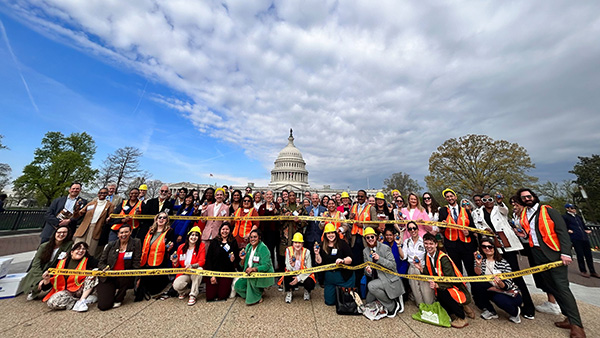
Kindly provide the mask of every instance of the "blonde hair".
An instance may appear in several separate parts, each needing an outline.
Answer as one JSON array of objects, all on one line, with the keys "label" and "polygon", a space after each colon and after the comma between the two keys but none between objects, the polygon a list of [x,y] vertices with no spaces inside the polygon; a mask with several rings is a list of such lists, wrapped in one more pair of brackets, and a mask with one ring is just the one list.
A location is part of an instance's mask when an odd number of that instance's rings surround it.
[{"label": "blonde hair", "polygon": [[408,195],[407,203],[408,207],[409,210],[411,206],[410,203],[410,198],[411,196],[415,196],[416,200],[417,200],[417,204],[416,208],[420,211],[424,211],[424,210],[423,206],[422,206],[418,195],[414,192],[410,192]]},{"label": "blonde hair", "polygon": [[162,215],[166,216],[166,223],[163,232],[167,232],[170,228],[169,217],[167,213],[165,212],[160,212],[154,217],[154,221],[152,225],[149,229],[148,233],[152,235],[155,233],[158,227],[158,223],[157,221],[159,216]]}]

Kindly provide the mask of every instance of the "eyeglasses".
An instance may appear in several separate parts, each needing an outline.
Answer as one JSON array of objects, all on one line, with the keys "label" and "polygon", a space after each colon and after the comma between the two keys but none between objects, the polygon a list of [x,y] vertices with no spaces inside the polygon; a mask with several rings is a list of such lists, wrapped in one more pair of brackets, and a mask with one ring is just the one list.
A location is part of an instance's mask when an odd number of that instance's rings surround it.
[{"label": "eyeglasses", "polygon": [[480,246],[484,249],[488,249],[490,250],[494,248],[494,246],[490,245],[482,245]]},{"label": "eyeglasses", "polygon": [[533,199],[533,196],[531,195],[522,195],[521,198],[524,199]]},{"label": "eyeglasses", "polygon": [[160,192],[168,192],[168,190],[160,190]]},{"label": "eyeglasses", "polygon": [[412,227],[410,227],[406,228],[410,231],[414,231],[418,230],[418,228]]},{"label": "eyeglasses", "polygon": [[160,216],[156,219],[160,219],[158,220],[163,219],[167,219],[167,217],[165,216]]},{"label": "eyeglasses", "polygon": [[369,240],[377,238],[376,237],[371,235],[369,236],[365,236],[365,239]]},{"label": "eyeglasses", "polygon": [[481,201],[485,203],[488,202],[493,202],[493,199],[491,198],[482,198]]}]

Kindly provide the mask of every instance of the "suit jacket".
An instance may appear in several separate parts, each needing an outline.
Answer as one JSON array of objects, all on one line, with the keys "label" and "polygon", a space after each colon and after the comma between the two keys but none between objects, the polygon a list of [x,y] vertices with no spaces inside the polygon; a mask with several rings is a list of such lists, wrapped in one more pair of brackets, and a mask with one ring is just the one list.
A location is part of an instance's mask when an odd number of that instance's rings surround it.
[{"label": "suit jacket", "polygon": [[[320,241],[322,232],[319,226],[320,221],[309,221],[306,228],[304,238],[305,236],[305,242],[312,243],[310,242]],[[325,211],[328,209],[321,205],[316,206],[315,208],[312,204],[306,209],[310,216],[310,211],[314,212],[314,216],[322,216]]]},{"label": "suit jacket", "polygon": [[[214,238],[216,238],[219,232],[219,229],[223,221],[209,220],[205,222],[206,224],[202,233],[201,238],[204,241],[208,241]],[[208,205],[206,211],[206,216],[210,217],[215,216],[229,216],[229,206],[224,203],[222,203],[215,215],[214,210],[214,204]]]},{"label": "suit jacket", "polygon": [[169,215],[173,215],[173,207],[174,201],[170,199],[164,202],[162,207],[159,211],[159,201],[158,197],[147,200],[143,205],[142,203],[142,213],[145,215],[155,215],[159,213],[164,211]]},{"label": "suit jacket", "polygon": [[[385,292],[390,299],[398,298],[404,294],[404,287],[400,277],[380,271],[376,271],[377,277],[383,281]],[[379,259],[374,263],[376,263],[392,271],[397,272],[396,262],[390,247],[378,241],[374,251],[379,255]],[[365,247],[363,250],[363,257],[365,262],[374,262],[371,253],[371,248]],[[377,270],[373,269],[371,270],[375,271]]]},{"label": "suit jacket", "polygon": [[[126,250],[126,252],[132,252],[132,259],[128,259],[124,260],[124,270],[139,269],[140,265],[142,253],[142,245],[140,240],[136,238],[130,237]],[[119,254],[120,240],[116,240],[107,244],[104,248],[101,258],[98,264],[98,268],[102,270],[109,265],[110,269],[114,268],[116,262]],[[103,281],[107,277],[100,277],[100,280]]]},{"label": "suit jacket", "polygon": [[[84,237],[91,223],[98,201],[97,199],[90,202],[83,208],[81,213],[77,212],[76,211],[75,216],[79,217],[84,214],[83,220],[75,232],[74,237]],[[92,237],[95,240],[99,240],[101,236],[103,227],[105,226],[107,217],[112,213],[114,207],[112,203],[107,201],[101,214],[96,223]],[[93,207],[88,210],[89,206]]]},{"label": "suit jacket", "polygon": [[570,235],[571,240],[576,240],[589,241],[588,233],[585,233],[585,230],[590,230],[590,228],[586,226],[581,216],[577,214],[573,215],[568,213],[562,216],[565,222],[568,230],[574,231]]},{"label": "suit jacket", "polygon": [[[439,210],[439,221],[441,222],[445,222],[448,216],[448,209],[446,206],[442,206]],[[476,247],[477,245],[477,238],[473,232],[470,232],[469,235],[471,238],[471,245]],[[469,220],[469,226],[472,227],[476,228],[473,218],[470,212],[467,209],[467,213]],[[444,234],[446,228],[442,228],[440,231],[444,237],[444,245],[445,245],[450,242],[452,241],[448,241],[443,234]],[[460,206],[458,206],[458,213],[460,214],[461,209],[464,209]],[[461,240],[456,240],[459,241]]]},{"label": "suit jacket", "polygon": [[551,260],[554,261],[560,260],[561,254],[571,257],[571,242],[564,219],[560,213],[554,209],[549,207],[547,209],[549,215],[554,224],[554,232],[559,240],[560,252],[553,251],[551,248],[546,245],[542,238],[539,225],[539,215],[541,206],[540,204],[535,214],[535,230],[540,248],[546,257]]},{"label": "suit jacket", "polygon": [[[47,210],[44,217],[45,221],[44,227],[40,235],[42,242],[46,242],[52,235],[61,221],[56,217],[59,213],[65,206],[67,200],[67,196],[63,196],[57,198],[53,200],[50,206]],[[74,214],[71,218],[71,222],[69,226],[72,232],[74,232],[81,220],[81,217],[77,217],[76,218]],[[84,205],[88,203],[87,200],[81,197],[77,197],[76,205],[74,209],[78,208],[76,207],[80,200]]]}]

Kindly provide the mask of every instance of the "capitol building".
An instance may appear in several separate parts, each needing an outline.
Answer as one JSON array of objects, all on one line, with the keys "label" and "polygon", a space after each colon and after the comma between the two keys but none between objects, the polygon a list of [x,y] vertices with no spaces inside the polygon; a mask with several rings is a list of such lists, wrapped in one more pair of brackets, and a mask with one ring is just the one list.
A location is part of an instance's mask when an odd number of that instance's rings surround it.
[{"label": "capitol building", "polygon": [[[280,196],[283,190],[292,191],[296,192],[299,197],[306,191],[313,193],[318,193],[320,197],[327,196],[331,196],[346,190],[342,189],[331,188],[330,185],[324,185],[320,187],[312,187],[309,183],[309,173],[306,168],[306,164],[300,151],[294,144],[293,132],[290,128],[290,134],[288,138],[288,143],[279,153],[274,163],[274,167],[271,171],[271,176],[270,183],[265,187],[256,186],[251,182],[243,186],[232,185],[229,189],[244,191],[246,187],[251,187],[253,192],[257,191],[264,192],[268,190],[272,190],[275,197]],[[174,195],[182,186],[191,189],[196,189],[202,191],[209,187],[217,188],[209,184],[196,184],[188,182],[180,182],[178,183],[166,183]],[[365,189],[368,196],[376,194],[379,190],[373,189]],[[353,201],[356,198],[357,190],[348,192]]]}]

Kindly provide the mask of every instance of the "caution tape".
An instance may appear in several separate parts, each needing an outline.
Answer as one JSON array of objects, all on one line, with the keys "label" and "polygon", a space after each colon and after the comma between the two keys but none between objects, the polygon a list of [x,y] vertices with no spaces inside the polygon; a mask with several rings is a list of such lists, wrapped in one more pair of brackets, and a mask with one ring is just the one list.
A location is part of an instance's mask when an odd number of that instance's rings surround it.
[{"label": "caution tape", "polygon": [[[466,230],[475,233],[491,236],[495,236],[494,234],[486,230],[454,224],[450,224],[445,222],[422,221],[402,220],[387,220],[365,221],[357,222],[354,220],[342,220],[338,218],[310,216],[249,216],[245,217],[221,216],[169,216],[169,220],[191,220],[196,221],[200,220],[205,221],[234,221],[238,220],[249,221],[293,221],[297,220],[306,221],[335,222],[350,223],[373,224],[407,224],[411,222],[417,223],[418,225],[433,226],[462,230]],[[146,220],[150,220],[154,219],[155,215],[131,215],[111,214],[110,218],[126,218]]]},{"label": "caution tape", "polygon": [[339,269],[356,270],[363,269],[368,266],[374,269],[403,278],[424,281],[432,281],[445,283],[472,282],[485,282],[492,281],[496,276],[502,280],[516,278],[549,270],[563,265],[562,261],[557,261],[517,271],[492,275],[471,276],[463,277],[435,276],[410,274],[400,274],[373,262],[366,262],[356,266],[350,266],[342,264],[330,264],[301,270],[282,272],[254,272],[250,274],[243,272],[224,272],[195,269],[176,268],[172,269],[147,269],[110,271],[90,270],[62,269],[51,268],[47,271],[52,275],[71,275],[86,276],[109,277],[134,277],[178,274],[195,275],[211,277],[238,278],[269,278],[285,276],[292,276],[302,274],[308,274]]}]

